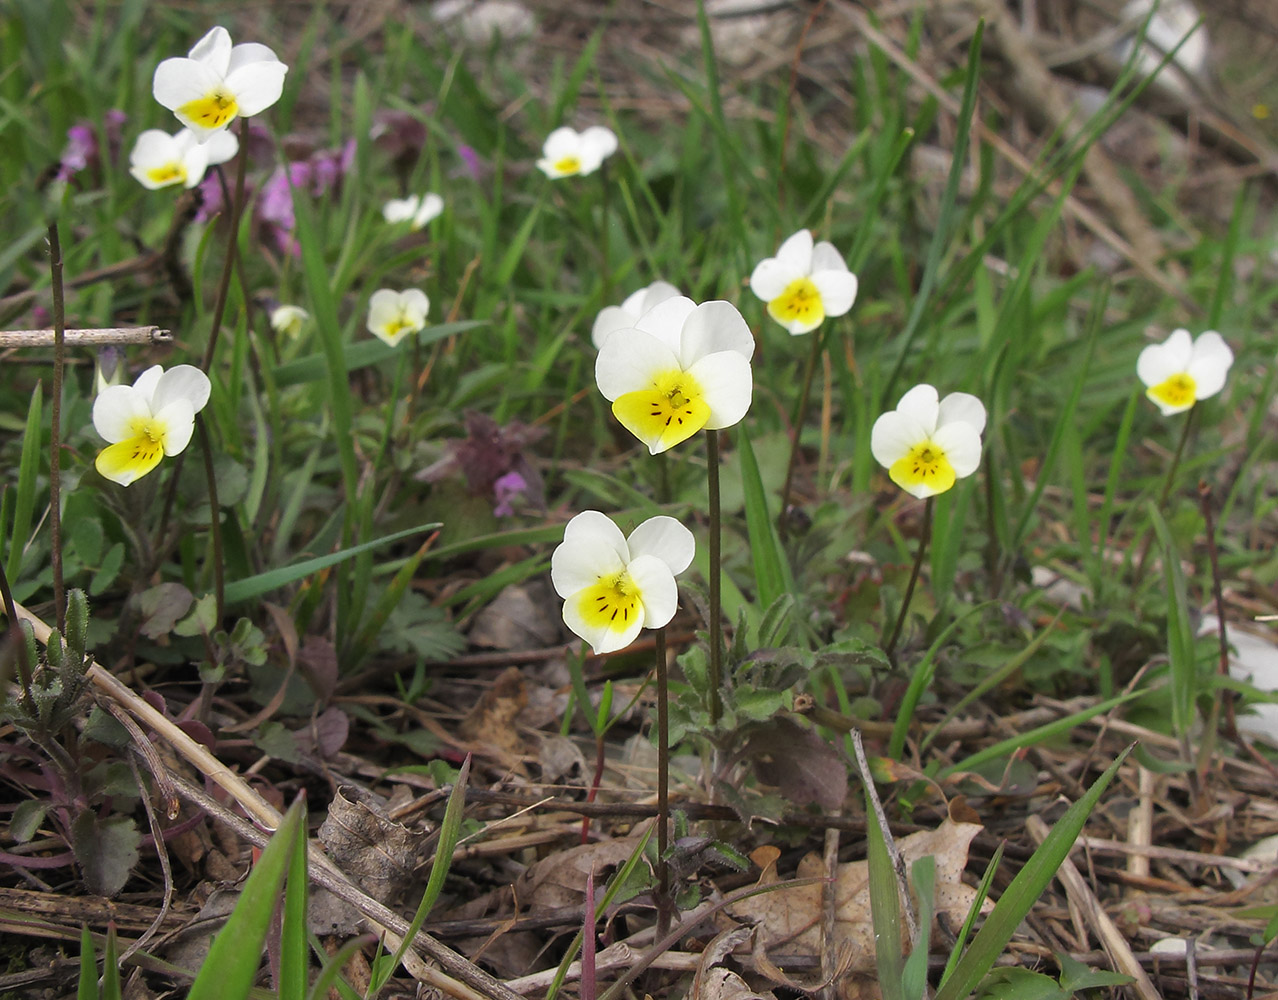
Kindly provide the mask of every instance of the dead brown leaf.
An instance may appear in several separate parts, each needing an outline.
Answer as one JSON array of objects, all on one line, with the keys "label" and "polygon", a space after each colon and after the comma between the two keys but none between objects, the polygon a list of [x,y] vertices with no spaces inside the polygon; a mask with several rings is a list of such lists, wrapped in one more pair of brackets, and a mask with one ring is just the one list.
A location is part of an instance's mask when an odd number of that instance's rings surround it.
[{"label": "dead brown leaf", "polygon": [[369,895],[381,902],[389,902],[412,883],[417,860],[416,844],[420,838],[406,827],[392,820],[368,803],[348,798],[351,787],[339,789],[318,832],[319,839],[334,862],[357,881]]},{"label": "dead brown leaf", "polygon": [[522,756],[524,747],[515,722],[527,702],[527,694],[522,673],[517,667],[510,667],[501,673],[459,725],[459,731],[465,739],[497,751],[503,755]]}]

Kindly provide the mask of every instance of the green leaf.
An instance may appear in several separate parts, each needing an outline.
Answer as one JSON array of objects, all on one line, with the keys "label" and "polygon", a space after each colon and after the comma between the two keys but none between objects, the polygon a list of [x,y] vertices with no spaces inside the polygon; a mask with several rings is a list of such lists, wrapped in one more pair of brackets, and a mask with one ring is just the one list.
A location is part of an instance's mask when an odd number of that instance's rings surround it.
[{"label": "green leaf", "polygon": [[296,845],[299,826],[305,827],[304,801],[300,800],[291,807],[259,858],[243,887],[240,898],[222,930],[215,937],[207,957],[187,996],[187,1000],[246,1000],[256,979],[264,943]]},{"label": "green leaf", "polygon": [[329,554],[302,561],[291,566],[268,571],[239,581],[228,583],[225,589],[225,602],[229,604],[250,599],[287,585],[328,567],[342,562],[362,552],[391,543],[422,532],[435,530],[441,525],[437,522],[400,531]]},{"label": "green leaf", "polygon": [[92,938],[87,925],[82,926],[80,966],[77,990],[77,1000],[100,1000],[96,958]]},{"label": "green leaf", "polygon": [[124,886],[133,867],[138,861],[141,836],[131,817],[119,815],[102,818],[94,810],[86,809],[72,823],[72,848],[84,874],[85,881],[91,892],[106,896],[116,896]]},{"label": "green leaf", "polygon": [[736,437],[739,445],[747,527],[759,605],[770,607],[781,595],[793,592],[794,588],[787,563],[781,548],[770,513],[756,458],[745,427],[743,423],[738,426]]},{"label": "green leaf", "polygon": [[961,1000],[972,991],[1000,956],[1019,925],[1051,882],[1060,866],[1068,856],[1087,819],[1131,750],[1126,748],[1079,800],[1058,820],[1046,838],[1007,888],[949,977],[936,993],[934,1000]]},{"label": "green leaf", "polygon": [[48,812],[50,804],[31,799],[23,800],[14,810],[9,821],[9,834],[16,843],[27,843],[34,837]]},{"label": "green leaf", "polygon": [[866,797],[867,814],[868,878],[871,907],[871,915],[876,947],[876,963],[883,1000],[907,1000],[903,982],[905,960],[903,956],[904,945],[901,933],[902,912],[897,876],[879,823],[876,818],[872,796],[867,788]]},{"label": "green leaf", "polygon": [[104,966],[102,984],[101,1000],[122,1000],[122,990],[118,957],[117,937],[114,922],[108,924],[108,929],[104,952]]},{"label": "green leaf", "polygon": [[280,960],[278,1000],[302,1000],[306,996],[309,961],[307,910],[308,912],[308,835],[307,826],[304,820],[296,824],[293,849],[288,868],[280,940]]},{"label": "green leaf", "polygon": [[1173,729],[1178,736],[1186,736],[1194,720],[1197,691],[1197,664],[1192,624],[1190,620],[1186,584],[1176,547],[1166,523],[1155,505],[1150,501],[1147,510],[1163,551],[1164,578],[1168,602],[1167,637],[1171,680],[1172,720]]}]

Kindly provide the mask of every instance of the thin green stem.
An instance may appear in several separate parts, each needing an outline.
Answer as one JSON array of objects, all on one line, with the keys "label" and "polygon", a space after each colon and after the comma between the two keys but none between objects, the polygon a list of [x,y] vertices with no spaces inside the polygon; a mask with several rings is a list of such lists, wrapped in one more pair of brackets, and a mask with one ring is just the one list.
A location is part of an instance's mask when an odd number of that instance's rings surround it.
[{"label": "thin green stem", "polygon": [[[1156,505],[1160,510],[1164,507],[1173,487],[1180,463],[1186,447],[1199,408],[1196,404],[1189,409],[1180,437],[1157,500]],[[1146,536],[1137,562],[1136,579],[1142,580],[1153,539],[1153,531]]]},{"label": "thin green stem", "polygon": [[611,300],[611,283],[609,241],[610,187],[607,162],[600,166],[599,175],[602,192],[601,199],[601,216],[599,237],[602,274],[603,281],[602,288],[602,302],[606,304]]},{"label": "thin green stem", "polygon": [[195,423],[199,436],[204,463],[210,508],[210,537],[213,549],[213,569],[214,573],[216,620],[221,622],[224,604],[224,563],[216,476],[210,437],[202,414],[196,414]]},{"label": "thin green stem", "polygon": [[791,447],[781,498],[778,525],[779,534],[783,542],[786,537],[791,493],[801,442],[802,429],[807,415],[811,387],[817,362],[820,356],[823,344],[823,332],[819,330],[813,333],[811,351],[806,362],[800,391],[793,420]]},{"label": "thin green stem", "polygon": [[924,519],[917,552],[912,571],[892,633],[885,647],[885,653],[889,660],[893,660],[895,647],[902,631],[921,570],[924,557],[931,535],[934,504],[934,497],[928,497],[925,502]]},{"label": "thin green stem", "polygon": [[710,640],[709,673],[709,711],[711,727],[717,726],[721,713],[720,692],[722,668],[721,581],[721,526],[718,430],[707,430],[707,464],[709,523],[709,626]]},{"label": "thin green stem", "polygon": [[657,935],[663,936],[669,928],[671,915],[670,880],[666,853],[668,848],[669,822],[668,788],[669,784],[669,737],[668,682],[665,631],[664,627],[655,630],[655,657],[657,692],[658,732],[657,750],[658,754],[657,843],[658,860]]},{"label": "thin green stem", "polygon": [[60,501],[61,411],[65,357],[65,306],[63,280],[63,261],[57,224],[53,222],[48,226],[54,335],[54,360],[52,388],[50,475],[50,505],[51,551],[55,616],[58,629],[65,636],[65,594],[62,557],[62,539]]}]

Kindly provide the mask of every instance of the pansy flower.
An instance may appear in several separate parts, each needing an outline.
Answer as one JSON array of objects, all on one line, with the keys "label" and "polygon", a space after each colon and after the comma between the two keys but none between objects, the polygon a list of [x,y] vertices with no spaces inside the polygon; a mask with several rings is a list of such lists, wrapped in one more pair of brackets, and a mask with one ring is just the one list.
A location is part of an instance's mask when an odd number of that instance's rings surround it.
[{"label": "pansy flower", "polygon": [[543,157],[537,161],[537,165],[550,179],[576,175],[587,175],[597,170],[605,159],[616,151],[618,144],[616,135],[608,128],[601,126],[592,126],[579,133],[566,125],[552,131],[543,144]]},{"label": "pansy flower", "polygon": [[639,319],[658,304],[681,294],[675,286],[661,279],[629,295],[620,306],[606,306],[598,315],[592,328],[592,342],[597,349],[602,347],[607,338],[616,330],[634,328]]},{"label": "pansy flower", "polygon": [[824,241],[814,244],[811,232],[803,228],[784,241],[775,257],[762,260],[755,268],[750,279],[751,290],[766,303],[769,315],[795,336],[815,330],[828,317],[836,317],[847,313],[854,303],[858,288],[857,278],[831,243]]},{"label": "pansy flower", "polygon": [[163,455],[173,456],[183,452],[193,434],[195,415],[207,404],[211,390],[210,380],[201,370],[189,365],[178,365],[166,371],[157,365],[145,371],[132,386],[112,385],[102,390],[95,398],[92,415],[95,430],[110,444],[96,458],[95,465],[101,476],[126,487],[155,468]]},{"label": "pansy flower", "polygon": [[751,360],[755,340],[740,313],[727,301],[712,301],[697,305],[681,295],[663,301],[640,318],[632,329],[613,332],[601,349],[596,360],[596,381],[618,420],[655,454],[665,451],[703,429],[722,429],[738,423],[748,410],[752,396]]},{"label": "pansy flower", "polygon": [[172,135],[158,129],[144,131],[138,137],[130,154],[130,172],[146,189],[153,190],[180,184],[187,188],[193,188],[201,182],[208,167],[227,162],[238,153],[239,143],[235,135],[225,131],[214,134],[202,144],[191,130],[184,128]]},{"label": "pansy flower", "polygon": [[257,43],[244,43],[233,46],[229,33],[221,26],[211,29],[190,51],[188,56],[166,59],[159,64],[153,77],[153,95],[160,104],[174,112],[179,121],[194,133],[198,142],[203,142],[241,116],[249,117],[268,109],[280,99],[287,68],[267,46]]},{"label": "pansy flower", "polygon": [[1141,351],[1137,361],[1137,375],[1147,387],[1146,394],[1165,416],[1188,410],[1198,401],[1216,394],[1222,389],[1233,360],[1233,353],[1219,333],[1207,330],[1194,340],[1186,329],[1176,329],[1163,344],[1150,344]]},{"label": "pansy flower", "polygon": [[400,292],[389,289],[379,289],[370,297],[367,329],[390,346],[395,347],[404,336],[424,329],[429,309],[429,299],[420,289],[410,289]]},{"label": "pansy flower", "polygon": [[564,539],[552,555],[551,580],[558,594],[564,599],[563,622],[599,655],[627,647],[644,627],[655,629],[667,625],[677,609],[678,594],[675,577],[689,566],[696,551],[692,533],[676,519],[661,515],[642,522],[627,538],[605,514],[590,509],[575,516],[565,528]]},{"label": "pansy flower", "polygon": [[290,338],[295,338],[300,334],[303,324],[310,318],[308,312],[299,306],[288,304],[282,304],[273,309],[269,317],[270,325],[275,332]]},{"label": "pansy flower", "polygon": [[412,195],[406,198],[388,200],[383,209],[383,216],[386,222],[395,224],[406,221],[410,223],[410,230],[417,231],[442,213],[444,205],[442,197],[434,193],[428,193],[422,196]]},{"label": "pansy flower", "polygon": [[919,384],[904,394],[895,410],[882,414],[872,427],[871,450],[876,460],[887,469],[893,482],[915,497],[925,498],[949,491],[958,479],[971,475],[979,465],[982,446],[981,437],[986,421],[986,410],[978,398],[966,393],[953,393],[940,400],[936,389],[928,384]]}]

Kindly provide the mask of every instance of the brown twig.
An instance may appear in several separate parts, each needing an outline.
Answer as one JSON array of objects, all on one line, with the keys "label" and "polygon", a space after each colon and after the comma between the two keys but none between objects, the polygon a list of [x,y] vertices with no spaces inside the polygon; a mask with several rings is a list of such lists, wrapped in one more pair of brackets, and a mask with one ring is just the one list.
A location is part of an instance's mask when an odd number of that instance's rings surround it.
[{"label": "brown twig", "polygon": [[[101,328],[69,329],[63,331],[63,343],[68,346],[97,346],[171,343],[173,338],[171,331],[154,326],[131,328]],[[45,348],[54,346],[56,339],[56,331],[52,329],[0,331],[0,348]]]}]

